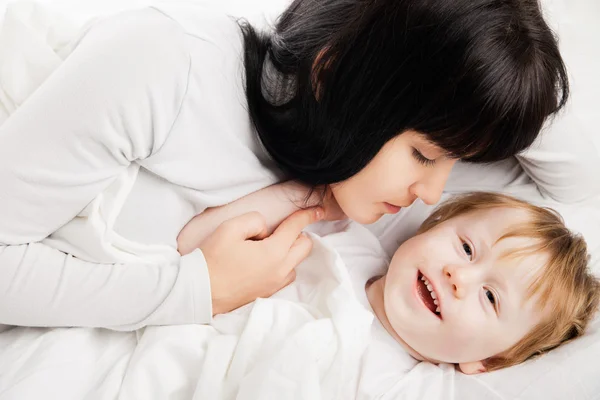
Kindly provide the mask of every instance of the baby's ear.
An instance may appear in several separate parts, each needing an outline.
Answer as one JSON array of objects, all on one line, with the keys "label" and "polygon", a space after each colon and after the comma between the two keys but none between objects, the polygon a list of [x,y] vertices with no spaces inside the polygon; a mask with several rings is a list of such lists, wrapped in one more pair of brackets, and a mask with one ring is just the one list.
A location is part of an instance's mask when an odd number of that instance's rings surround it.
[{"label": "baby's ear", "polygon": [[484,365],[481,361],[474,361],[476,362],[459,363],[458,366],[461,372],[465,374],[470,375],[482,373],[487,371]]}]

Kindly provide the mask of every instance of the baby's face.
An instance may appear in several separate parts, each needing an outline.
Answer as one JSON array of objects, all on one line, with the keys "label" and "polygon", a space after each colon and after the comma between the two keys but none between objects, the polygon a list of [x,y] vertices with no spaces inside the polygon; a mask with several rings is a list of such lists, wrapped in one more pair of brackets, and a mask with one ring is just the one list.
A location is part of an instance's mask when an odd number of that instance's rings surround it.
[{"label": "baby's face", "polygon": [[542,313],[535,307],[535,296],[526,301],[528,287],[547,260],[543,253],[513,258],[503,256],[507,252],[534,244],[533,239],[525,238],[508,238],[496,243],[511,227],[528,219],[524,211],[507,208],[498,208],[464,215],[447,221],[422,234],[409,239],[395,253],[384,281],[384,309],[391,327],[406,344],[424,358],[433,362],[464,363],[480,361],[503,352],[518,342],[542,319]]}]

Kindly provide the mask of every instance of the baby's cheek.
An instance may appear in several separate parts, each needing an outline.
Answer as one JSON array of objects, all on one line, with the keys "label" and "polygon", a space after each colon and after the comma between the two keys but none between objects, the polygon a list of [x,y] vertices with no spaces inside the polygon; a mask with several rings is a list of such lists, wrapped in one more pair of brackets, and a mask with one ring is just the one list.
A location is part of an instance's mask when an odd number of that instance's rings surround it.
[{"label": "baby's cheek", "polygon": [[457,323],[449,324],[447,334],[449,339],[453,342],[454,346],[461,348],[467,348],[475,346],[483,340],[485,335],[481,328],[481,324],[474,318],[463,318]]}]

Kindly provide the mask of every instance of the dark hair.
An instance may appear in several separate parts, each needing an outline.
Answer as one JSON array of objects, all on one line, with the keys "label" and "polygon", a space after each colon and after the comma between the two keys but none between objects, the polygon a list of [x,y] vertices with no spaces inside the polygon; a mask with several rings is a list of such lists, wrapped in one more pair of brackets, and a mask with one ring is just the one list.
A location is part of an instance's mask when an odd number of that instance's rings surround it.
[{"label": "dark hair", "polygon": [[507,158],[529,147],[538,135],[546,118],[560,109],[568,98],[568,78],[555,38],[543,18],[537,0],[295,0],[279,18],[273,34],[260,33],[247,23],[240,23],[244,35],[247,102],[251,119],[266,150],[287,176],[312,186],[340,182],[354,175],[367,165],[388,140],[409,129],[423,134],[453,157],[475,162],[489,162]]}]

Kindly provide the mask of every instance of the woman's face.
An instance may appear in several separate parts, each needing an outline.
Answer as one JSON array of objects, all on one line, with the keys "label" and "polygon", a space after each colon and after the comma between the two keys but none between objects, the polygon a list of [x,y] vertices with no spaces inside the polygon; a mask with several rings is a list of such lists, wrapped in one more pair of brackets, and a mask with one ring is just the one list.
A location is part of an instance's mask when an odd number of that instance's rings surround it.
[{"label": "woman's face", "polygon": [[408,131],[387,142],[368,165],[358,173],[350,178],[340,183],[331,185],[331,191],[335,199],[346,216],[355,221],[364,224],[373,223],[385,214],[398,212],[403,207],[409,206],[419,197],[425,204],[434,204],[438,202],[451,170],[457,160],[446,156],[445,151],[427,140],[425,136],[413,131]]}]

